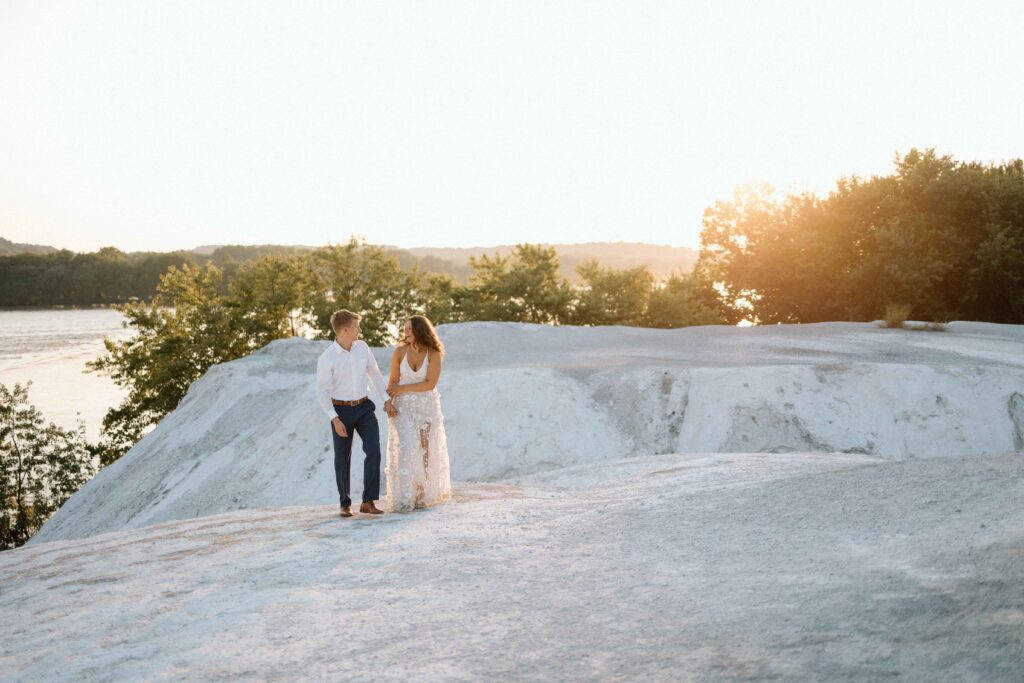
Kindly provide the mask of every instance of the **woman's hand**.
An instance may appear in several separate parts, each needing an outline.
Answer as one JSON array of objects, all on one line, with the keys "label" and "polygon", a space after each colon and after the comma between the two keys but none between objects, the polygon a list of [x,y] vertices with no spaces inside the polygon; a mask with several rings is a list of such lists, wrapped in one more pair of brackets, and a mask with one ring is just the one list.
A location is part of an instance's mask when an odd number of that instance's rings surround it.
[{"label": "woman's hand", "polygon": [[400,394],[403,393],[401,389],[401,385],[392,385],[387,388],[387,392],[390,398],[394,398]]}]

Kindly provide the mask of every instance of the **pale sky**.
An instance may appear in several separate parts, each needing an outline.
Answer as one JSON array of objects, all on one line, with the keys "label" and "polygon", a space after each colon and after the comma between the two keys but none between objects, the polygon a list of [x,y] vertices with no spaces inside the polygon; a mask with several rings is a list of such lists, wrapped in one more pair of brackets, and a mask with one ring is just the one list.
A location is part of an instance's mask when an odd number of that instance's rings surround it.
[{"label": "pale sky", "polygon": [[111,244],[126,250],[167,250],[214,243],[325,244],[360,234],[372,242],[408,246],[469,246],[524,242],[636,241],[698,247],[702,210],[744,183],[766,180],[781,191],[827,191],[843,174],[889,173],[894,153],[932,146],[961,160],[999,161],[1024,155],[1024,2],[823,2],[467,1],[449,2],[21,0],[0,2],[0,237],[84,251]]}]

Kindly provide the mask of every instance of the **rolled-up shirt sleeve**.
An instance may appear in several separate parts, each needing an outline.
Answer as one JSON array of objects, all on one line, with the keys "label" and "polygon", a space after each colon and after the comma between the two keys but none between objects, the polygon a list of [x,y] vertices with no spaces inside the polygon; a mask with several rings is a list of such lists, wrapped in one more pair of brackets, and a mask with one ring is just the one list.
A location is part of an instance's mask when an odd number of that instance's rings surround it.
[{"label": "rolled-up shirt sleeve", "polygon": [[386,401],[388,399],[387,390],[387,383],[380,370],[374,355],[367,344],[364,351],[367,355],[367,362],[366,366],[368,375],[382,400]]},{"label": "rolled-up shirt sleeve", "polygon": [[333,376],[333,368],[329,359],[325,355],[321,355],[318,360],[317,364],[315,388],[317,399],[320,404],[323,411],[329,421],[336,417],[336,413],[331,402],[331,392]]}]

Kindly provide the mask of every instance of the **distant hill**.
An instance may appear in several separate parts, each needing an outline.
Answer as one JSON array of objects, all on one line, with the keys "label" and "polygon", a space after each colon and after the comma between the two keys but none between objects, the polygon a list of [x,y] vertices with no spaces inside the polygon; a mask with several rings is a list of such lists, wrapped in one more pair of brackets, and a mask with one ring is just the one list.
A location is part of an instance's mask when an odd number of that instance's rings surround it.
[{"label": "distant hill", "polygon": [[[280,245],[265,244],[261,245],[202,245],[187,251],[203,261],[207,260],[220,267],[229,262],[242,262],[258,258],[265,254],[277,255],[312,251],[319,247],[308,245]],[[459,262],[427,255],[417,256],[406,250],[391,245],[381,245],[384,249],[394,253],[402,269],[410,269],[416,265],[423,271],[435,273],[449,273],[464,285],[467,281],[471,270],[465,261]]]},{"label": "distant hill", "polygon": [[[575,267],[592,257],[605,267],[619,269],[646,265],[657,279],[667,278],[671,273],[678,271],[689,272],[697,261],[699,252],[691,248],[633,242],[591,242],[571,244],[543,244],[555,248],[559,257],[561,274],[575,284],[578,280]],[[380,245],[394,253],[404,269],[418,264],[424,271],[449,273],[465,285],[472,271],[468,264],[469,258],[495,254],[508,255],[515,245],[500,245],[488,247],[425,247],[403,248],[392,245]],[[310,251],[318,247],[306,245],[203,245],[188,251],[194,254],[211,258],[217,264],[229,255],[237,261],[255,257],[263,253],[278,253],[292,251]]]},{"label": "distant hill", "polygon": [[[633,242],[591,242],[571,244],[544,244],[544,246],[554,247],[559,256],[561,273],[573,282],[577,282],[576,266],[593,257],[604,267],[620,269],[646,265],[657,279],[665,278],[675,271],[691,271],[700,253],[692,248]],[[404,250],[420,258],[431,257],[447,260],[456,263],[467,263],[470,257],[498,253],[504,255],[512,251],[513,245],[501,245],[492,247],[449,248],[419,247]]]},{"label": "distant hill", "polygon": [[202,245],[184,251],[201,256],[213,256],[215,252],[226,253],[232,251],[258,253],[258,254],[271,253],[279,253],[311,251],[319,247],[308,245],[279,245],[273,244],[251,245],[231,245]]},{"label": "distant hill", "polygon": [[[193,249],[170,252],[122,252],[113,246],[87,253],[73,253],[50,246],[15,243],[0,236],[0,306],[95,305],[121,302],[133,297],[148,299],[153,296],[160,278],[170,266],[214,264],[223,270],[228,278],[242,264],[267,254],[282,255],[309,252],[318,247],[303,245],[203,245]],[[544,244],[555,249],[559,257],[560,273],[573,284],[580,284],[576,268],[587,259],[596,259],[604,268],[623,269],[644,265],[649,268],[656,279],[665,279],[674,272],[689,272],[697,260],[698,252],[689,248],[631,242],[593,242],[578,244]],[[468,285],[472,271],[468,259],[486,254],[508,255],[514,245],[460,248],[440,247],[420,247],[405,249],[391,245],[379,245],[397,258],[401,269],[419,268],[421,272],[450,274],[459,284]]]},{"label": "distant hill", "polygon": [[12,255],[24,253],[43,254],[59,251],[57,248],[49,246],[24,243],[16,243],[0,236],[0,255]]}]

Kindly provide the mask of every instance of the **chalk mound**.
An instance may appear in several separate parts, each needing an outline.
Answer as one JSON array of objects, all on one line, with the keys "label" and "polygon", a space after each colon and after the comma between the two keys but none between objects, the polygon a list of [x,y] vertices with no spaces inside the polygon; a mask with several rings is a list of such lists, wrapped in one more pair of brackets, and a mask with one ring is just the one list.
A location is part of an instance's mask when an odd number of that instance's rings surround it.
[{"label": "chalk mound", "polygon": [[[1004,453],[1024,449],[1024,327],[964,322],[949,323],[945,332],[889,330],[870,323],[829,323],[748,328],[717,326],[662,330],[616,327],[585,328],[482,322],[440,326],[439,332],[449,351],[440,385],[454,481],[510,482],[553,469],[661,453],[790,452],[844,452],[891,459]],[[337,504],[329,428],[315,400],[312,381],[316,358],[327,343],[295,338],[277,341],[243,359],[213,367],[191,387],[181,405],[119,461],[101,471],[55,514],[31,542],[78,538],[111,531],[250,508]],[[386,374],[391,351],[377,348],[377,359]],[[352,485],[357,497],[362,483],[354,475]],[[361,458],[358,441],[352,458]]]}]

